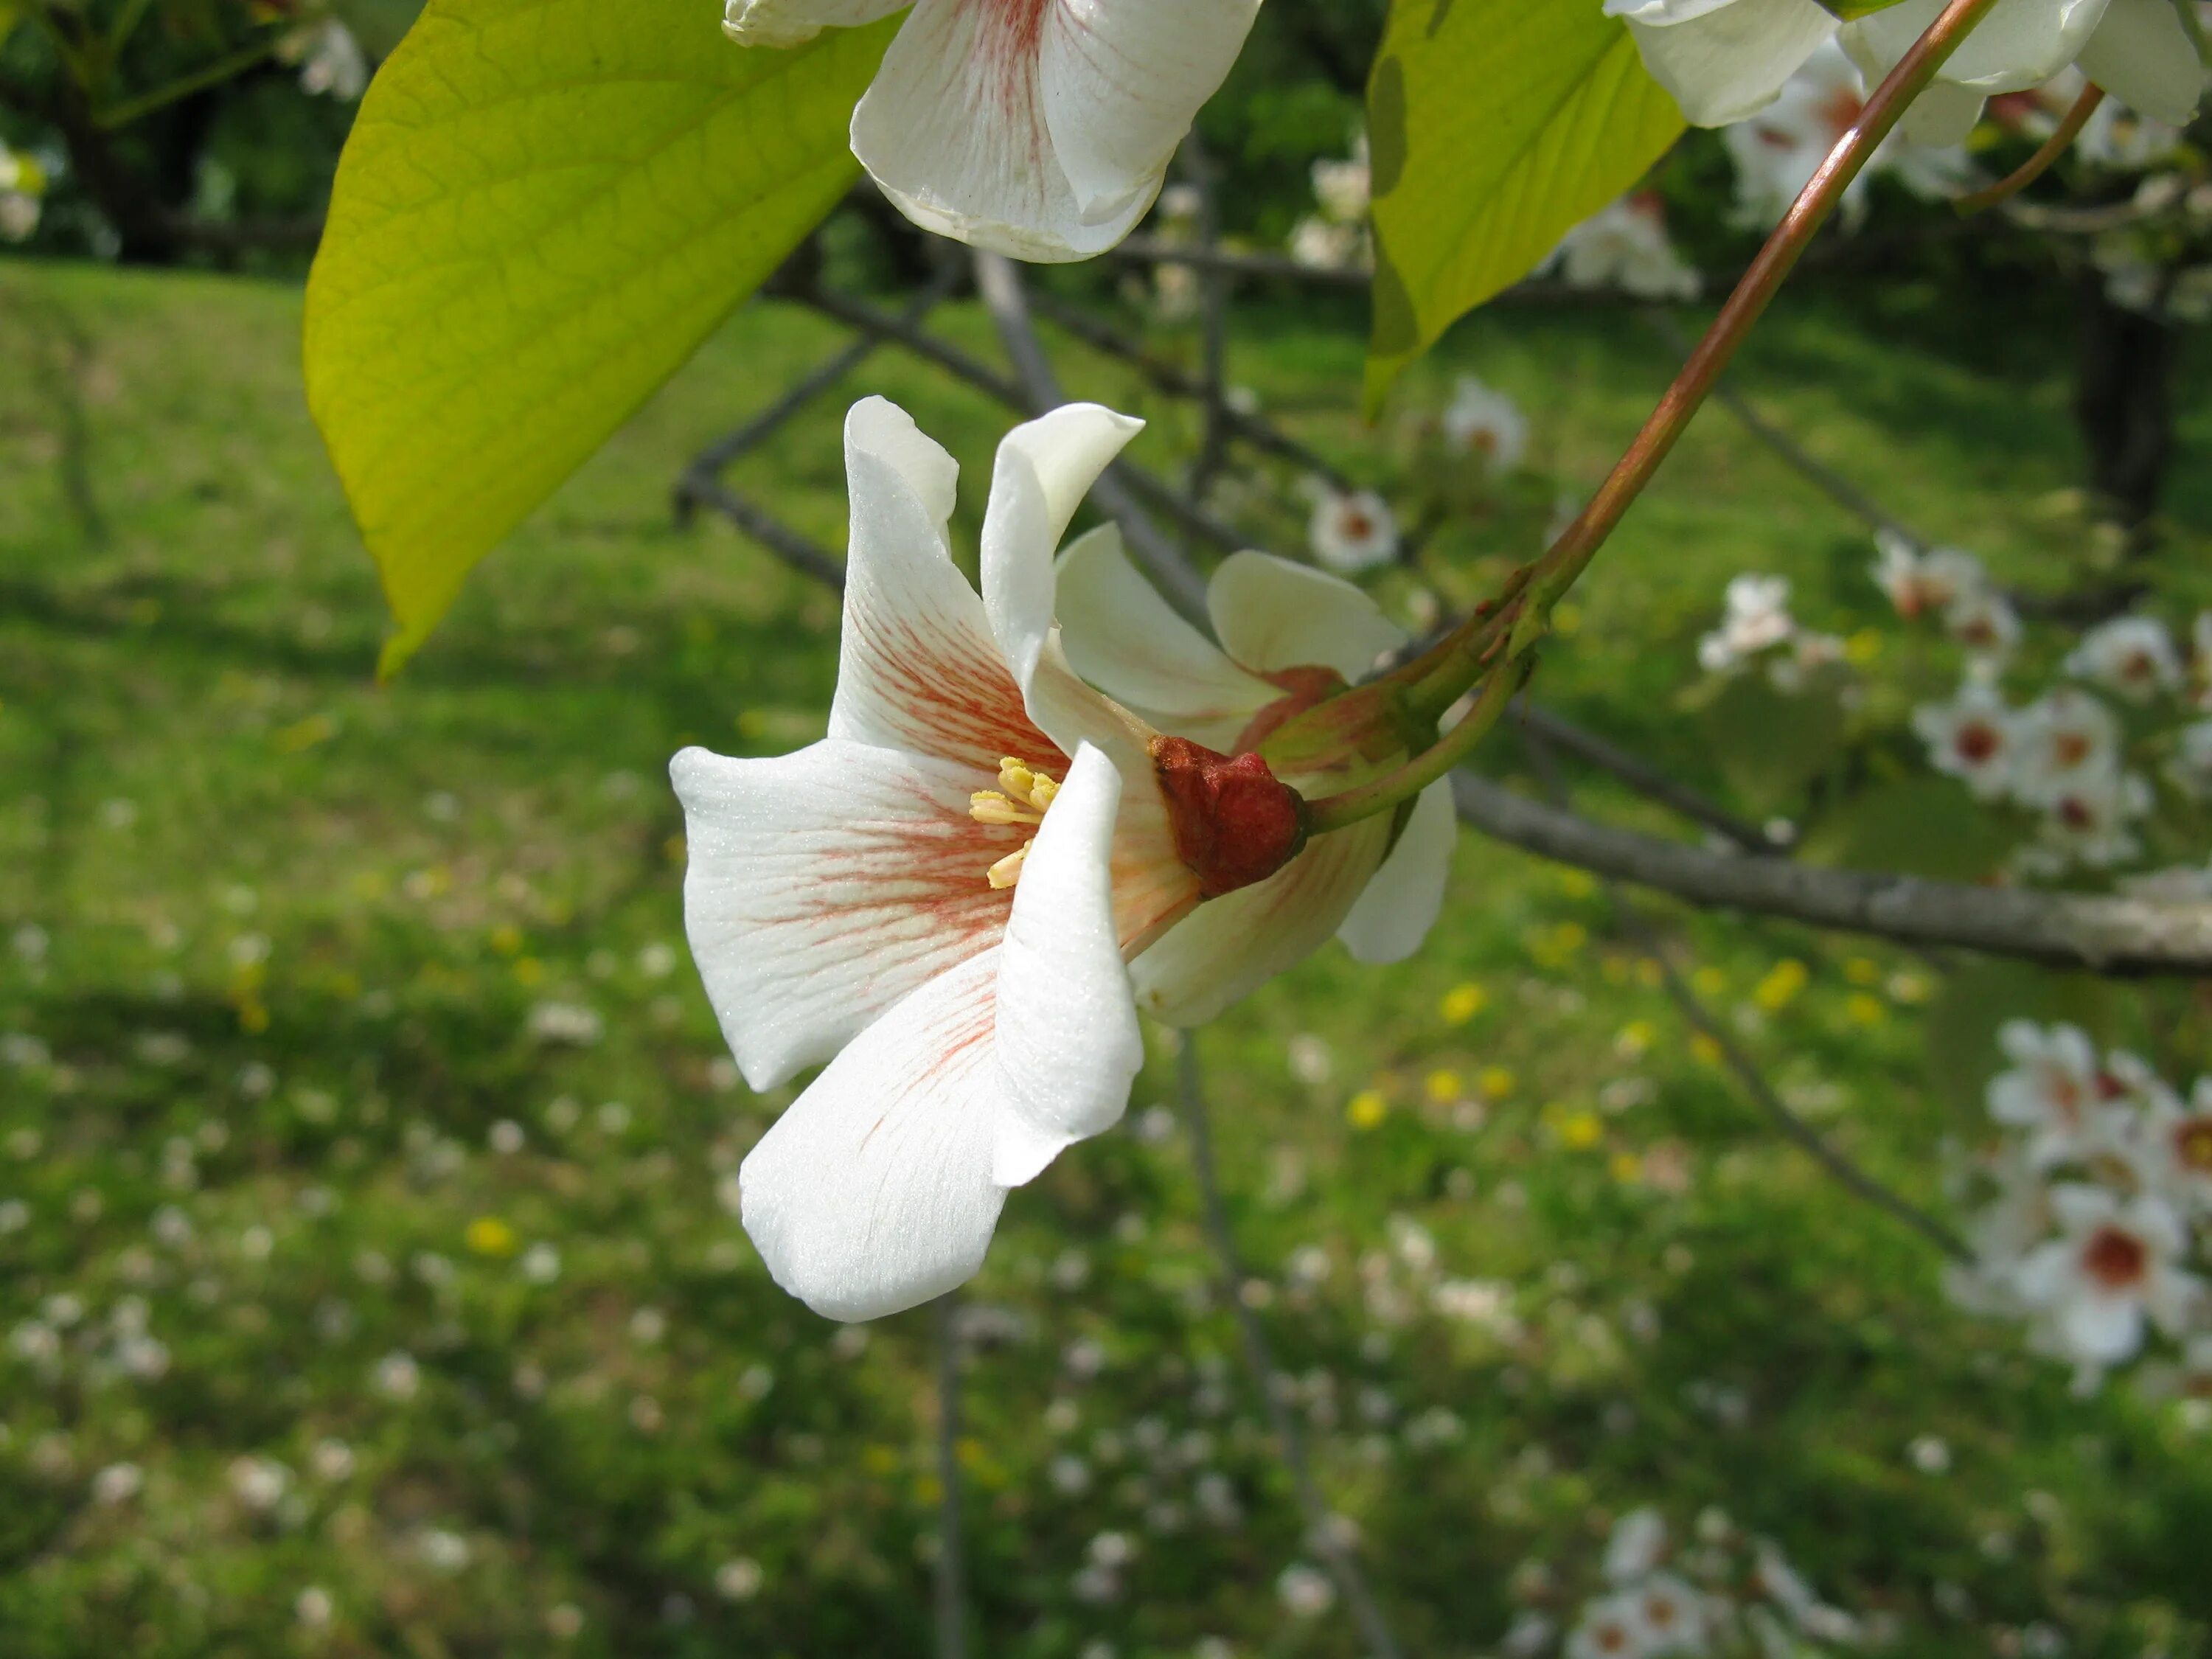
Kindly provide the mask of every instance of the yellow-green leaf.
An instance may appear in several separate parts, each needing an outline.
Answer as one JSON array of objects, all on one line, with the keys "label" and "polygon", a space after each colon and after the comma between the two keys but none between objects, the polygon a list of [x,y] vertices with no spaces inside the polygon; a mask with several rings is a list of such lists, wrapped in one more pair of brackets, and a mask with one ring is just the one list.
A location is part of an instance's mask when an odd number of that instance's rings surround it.
[{"label": "yellow-green leaf", "polygon": [[1377,256],[1366,396],[1370,412],[1401,372],[1463,313],[1528,273],[1573,226],[1632,187],[1680,134],[1685,123],[1673,100],[1644,70],[1626,26],[1592,0],[1395,0],[1368,93]]},{"label": "yellow-green leaf", "polygon": [[379,571],[398,629],[386,647],[383,672],[394,672],[447,611],[470,568],[599,446],[833,206],[857,174],[846,143],[848,117],[896,23],[831,31],[793,51],[743,50],[724,39],[712,0],[434,0],[373,83],[341,161],[326,233],[308,286],[306,343],[308,397]]}]

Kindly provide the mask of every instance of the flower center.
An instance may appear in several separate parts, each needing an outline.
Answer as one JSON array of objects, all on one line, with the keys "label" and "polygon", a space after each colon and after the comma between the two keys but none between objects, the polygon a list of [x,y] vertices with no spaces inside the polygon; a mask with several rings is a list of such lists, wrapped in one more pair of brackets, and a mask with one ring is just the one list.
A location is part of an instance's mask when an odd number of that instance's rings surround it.
[{"label": "flower center", "polygon": [[1957,738],[1958,751],[1963,759],[1972,764],[1983,764],[1993,758],[2001,746],[2001,738],[1993,727],[1983,722],[1971,722],[1960,727]]},{"label": "flower center", "polygon": [[998,776],[999,788],[976,792],[971,796],[970,817],[987,825],[1025,827],[1033,833],[1019,848],[989,866],[986,875],[994,890],[1010,890],[1017,884],[1036,827],[1040,826],[1060,787],[1059,782],[1043,771],[1014,757],[1003,757]]},{"label": "flower center", "polygon": [[2082,1251],[2082,1266],[2089,1276],[2109,1291],[2124,1291],[2139,1284],[2145,1276],[2149,1254],[2142,1241],[2134,1235],[2107,1225],[2093,1235]]},{"label": "flower center", "polygon": [[2200,1119],[2185,1123],[2175,1132],[2174,1143],[2177,1159],[2181,1165],[2197,1173],[2212,1175],[2212,1121]]},{"label": "flower center", "polygon": [[2054,757],[2061,767],[2070,769],[2081,766],[2089,757],[2091,744],[2087,737],[2078,732],[2061,732],[2054,743]]}]

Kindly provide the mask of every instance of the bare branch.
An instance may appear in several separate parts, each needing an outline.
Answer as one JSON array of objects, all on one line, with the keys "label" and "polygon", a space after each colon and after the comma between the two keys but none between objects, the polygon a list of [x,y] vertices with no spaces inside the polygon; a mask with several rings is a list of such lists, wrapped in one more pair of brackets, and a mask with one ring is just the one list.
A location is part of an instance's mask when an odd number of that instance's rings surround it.
[{"label": "bare branch", "polygon": [[1242,1262],[1218,1179],[1197,1051],[1197,1032],[1181,1032],[1177,1066],[1179,1091],[1192,1142],[1194,1172],[1200,1194],[1204,1224],[1221,1273],[1220,1291],[1238,1328],[1245,1360],[1261,1398],[1305,1524],[1310,1547],[1322,1558],[1374,1659],[1399,1659],[1401,1650],[1352,1552],[1339,1537],[1336,1519],[1314,1476],[1306,1443],[1284,1391],[1287,1378],[1275,1363],[1263,1324],[1243,1295],[1249,1276]]},{"label": "bare branch", "polygon": [[1771,855],[1784,850],[1766,831],[1733,813],[1691,787],[1666,775],[1655,766],[1559,714],[1524,699],[1519,724],[1532,735],[1613,775],[1641,795],[1724,837],[1742,852]]},{"label": "bare branch", "polygon": [[1718,854],[1601,823],[1536,801],[1462,770],[1452,781],[1462,820],[1494,838],[1548,858],[1689,902],[1878,937],[1915,946],[1954,946],[2118,977],[2212,976],[2212,903],[2165,903],[2137,899],[1981,887],[1889,874],[1808,866],[1781,859]]}]

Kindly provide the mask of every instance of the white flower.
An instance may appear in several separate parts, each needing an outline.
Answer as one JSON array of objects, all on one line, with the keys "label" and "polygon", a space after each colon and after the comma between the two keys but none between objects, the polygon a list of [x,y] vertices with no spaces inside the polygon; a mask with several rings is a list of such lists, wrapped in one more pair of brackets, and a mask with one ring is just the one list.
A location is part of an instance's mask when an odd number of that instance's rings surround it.
[{"label": "white flower", "polygon": [[1606,0],[1607,15],[1625,17],[1648,70],[1673,94],[1692,125],[1719,127],[1753,114],[1772,101],[1792,75],[1838,29],[1835,17],[1812,0]]},{"label": "white flower", "polygon": [[2144,702],[2158,693],[2178,691],[2183,681],[2182,665],[2173,639],[2165,625],[2155,618],[2133,616],[2113,618],[2088,630],[2066,660],[2065,670],[2074,676],[2097,683],[2136,702]]},{"label": "white flower", "polygon": [[290,1486],[290,1473],[285,1466],[269,1458],[241,1455],[229,1465],[228,1480],[234,1493],[245,1508],[264,1514],[276,1507]]},{"label": "white flower", "polygon": [[[1985,96],[2031,89],[2054,77],[2069,64],[2130,108],[2176,125],[2187,125],[2204,89],[2205,69],[2171,0],[1999,0],[1938,70],[1938,78],[1911,106],[1899,128],[1923,143],[1960,143],[1978,118]],[[1944,0],[1906,0],[1843,25],[1841,40],[1871,79],[1886,76],[1940,15]]]},{"label": "white flower", "polygon": [[1334,1604],[1335,1589],[1327,1575],[1318,1569],[1303,1563],[1295,1563],[1283,1570],[1277,1581],[1278,1594],[1288,1611],[1296,1618],[1309,1620],[1322,1615]]},{"label": "white flower", "polygon": [[0,143],[0,241],[27,242],[37,228],[46,184],[44,171],[30,156],[11,149],[3,143]]},{"label": "white flower", "polygon": [[2118,720],[2102,702],[2084,691],[2060,686],[2021,711],[2017,725],[2017,767],[2014,781],[2019,798],[2031,805],[2050,805],[2086,781],[2109,775],[2118,762],[2121,733]]},{"label": "white flower", "polygon": [[2056,874],[2075,863],[2102,869],[2135,860],[2142,852],[2140,842],[2128,825],[2148,814],[2155,802],[2149,784],[2138,774],[2111,769],[2073,780],[2051,792],[2039,831],[2039,845],[2023,853],[2030,873]]},{"label": "white flower", "polygon": [[2166,774],[2176,788],[2193,799],[2203,799],[2212,796],[2212,720],[2205,720],[2184,728],[2178,735],[2176,750],[2166,763]]},{"label": "white flower", "polygon": [[309,95],[328,95],[341,102],[359,100],[368,87],[371,72],[368,58],[354,33],[337,18],[330,18],[295,29],[280,41],[276,52],[281,62],[300,65],[300,85]]},{"label": "white flower", "polygon": [[2186,1107],[2172,1097],[2157,1103],[2143,1113],[2133,1137],[2134,1162],[2148,1188],[2187,1210],[2199,1214],[2212,1213],[2212,1077],[2199,1079]]},{"label": "white flower", "polygon": [[1371,169],[1367,137],[1363,132],[1355,139],[1352,155],[1347,160],[1324,160],[1315,161],[1311,169],[1312,186],[1316,201],[1327,218],[1340,224],[1356,224],[1365,220],[1370,205]]},{"label": "white flower", "polygon": [[[1302,704],[1359,678],[1405,637],[1364,592],[1334,577],[1255,551],[1235,554],[1215,570],[1206,597],[1218,647],[1176,614],[1133,568],[1110,531],[1082,538],[1060,561],[1064,647],[1078,673],[1160,730],[1218,750],[1241,751],[1261,744],[1265,732]],[[1439,782],[1420,794],[1393,842],[1389,817],[1319,838],[1274,876],[1207,902],[1130,964],[1139,1004],[1156,1017],[1180,1025],[1198,1024],[1336,936],[1360,962],[1398,962],[1415,951],[1440,912],[1455,830],[1448,785]],[[1359,778],[1285,770],[1282,781],[1310,795],[1353,786]]]},{"label": "white flower", "polygon": [[1643,1620],[1640,1603],[1632,1591],[1619,1591],[1588,1603],[1574,1630],[1569,1635],[1565,1650],[1566,1659],[1644,1659],[1656,1650]]},{"label": "white flower", "polygon": [[1699,663],[1709,672],[1723,672],[1743,659],[1789,641],[1796,627],[1787,609],[1790,586],[1787,579],[1746,573],[1731,579],[1725,592],[1725,613],[1720,627],[1699,641]]},{"label": "white flower", "polygon": [[2163,1200],[2148,1194],[2125,1200],[2097,1186],[2068,1185],[2054,1188],[2051,1199],[2062,1235],[2031,1252],[2021,1264],[2016,1279],[2025,1302],[2041,1315],[2061,1351],[2082,1364],[2106,1365],[2123,1362],[2136,1354],[2142,1343],[2147,1319],[2178,1335],[2203,1291],[2201,1283],[2178,1264],[2188,1238],[2179,1218]]},{"label": "white flower", "polygon": [[1944,611],[1944,623],[1952,637],[1973,655],[2000,660],[2010,655],[2021,638],[2021,623],[2012,605],[2002,594],[1987,588],[1959,595]]},{"label": "white flower", "polygon": [[2024,1151],[2029,1168],[2039,1170],[2112,1149],[2124,1124],[2114,1109],[2095,1050],[2086,1034],[2069,1024],[2041,1028],[2027,1021],[2014,1019],[2000,1029],[1999,1045],[2014,1066],[1993,1078],[1986,1091],[1987,1106],[1994,1121],[2028,1133]]},{"label": "white flower", "polygon": [[134,1463],[125,1462],[107,1466],[95,1474],[92,1484],[92,1494],[95,1502],[104,1506],[113,1507],[127,1503],[138,1495],[144,1486],[143,1471]]},{"label": "white flower", "polygon": [[[1228,75],[1259,10],[1255,0],[918,0],[886,52],[878,76],[853,112],[852,150],[886,195],[922,228],[1019,258],[1052,262],[1090,258],[1117,244],[1152,207],[1169,162],[1200,107]],[[724,28],[740,45],[794,46],[828,27],[861,26],[901,9],[906,0],[726,0]]]},{"label": "white flower", "polygon": [[1638,1579],[1655,1571],[1665,1558],[1668,1540],[1665,1522],[1656,1510],[1647,1506],[1627,1512],[1615,1522],[1607,1540],[1602,1566],[1605,1577],[1618,1583]]},{"label": "white flower", "polygon": [[2075,151],[2087,163],[2108,170],[2130,172],[2146,168],[2167,160],[2179,147],[2183,135],[2179,127],[2139,114],[2115,98],[2108,97],[2098,105],[2075,140]]},{"label": "white flower", "polygon": [[1691,1585],[1673,1573],[1654,1572],[1626,1592],[1636,1606],[1651,1653],[1698,1654],[1705,1651],[1708,1624],[1705,1601]]},{"label": "white flower", "polygon": [[1456,382],[1454,398],[1441,418],[1444,434],[1453,448],[1480,457],[1492,474],[1509,473],[1517,469],[1525,455],[1529,431],[1526,417],[1510,396],[1488,386],[1474,376],[1462,375]]},{"label": "white flower", "polygon": [[[869,1319],[939,1295],[977,1270],[1008,1192],[1034,1179],[1065,1147],[1118,1122],[1142,1055],[1134,996],[1167,1019],[1197,1018],[1307,953],[1342,925],[1389,847],[1388,821],[1319,838],[1296,858],[1216,887],[1182,858],[1164,779],[1196,744],[1168,736],[1079,679],[1066,653],[1133,673],[1113,689],[1164,710],[1225,712],[1222,700],[1258,687],[1272,707],[1286,697],[1203,642],[1115,635],[1147,629],[1165,606],[1128,567],[1110,526],[1087,536],[1066,555],[1121,611],[1084,588],[1066,611],[1085,625],[1063,646],[1054,553],[1086,490],[1138,425],[1096,405],[1069,405],[1014,431],[1000,447],[981,538],[982,596],[958,573],[946,540],[957,468],[901,410],[874,398],[855,405],[846,427],[852,507],[842,664],[826,740],[775,760],[732,760],[688,750],[671,767],[690,830],[685,918],[694,955],[738,1066],[755,1088],[773,1088],[809,1064],[830,1062],[746,1158],[738,1177],[743,1221],[777,1282],[830,1317]],[[1251,600],[1233,608],[1261,640],[1297,652],[1267,670],[1310,662],[1316,615]],[[1251,755],[1235,763],[1239,786],[1280,808],[1280,855],[1292,848],[1294,797]],[[1341,637],[1344,585],[1330,582],[1328,620]]]},{"label": "white flower", "polygon": [[1395,517],[1386,501],[1373,490],[1342,492],[1325,489],[1318,491],[1309,528],[1310,544],[1316,558],[1330,568],[1343,572],[1358,572],[1391,563],[1398,556],[1398,536]]},{"label": "white flower", "polygon": [[1961,779],[1978,799],[2000,799],[2013,790],[2021,750],[2020,720],[1993,686],[1980,678],[1968,678],[1948,703],[1920,705],[1912,714],[1913,730],[1929,746],[1930,763],[1942,772]]},{"label": "white flower", "polygon": [[[1723,137],[1735,170],[1737,218],[1747,225],[1771,228],[1779,222],[1862,112],[1864,87],[1858,70],[1839,44],[1829,39],[1817,46],[1767,107],[1725,128]],[[1871,180],[1881,173],[1892,173],[1916,195],[1936,199],[1953,195],[1972,177],[1972,164],[1961,148],[1930,149],[1903,143],[1893,137],[1882,144],[1846,191],[1842,206],[1847,225],[1863,219]]]},{"label": "white flower", "polygon": [[1661,202],[1656,195],[1637,194],[1620,198],[1570,230],[1539,270],[1554,271],[1571,287],[1592,289],[1616,289],[1634,297],[1655,300],[1694,299],[1700,286],[1697,274],[1683,261],[1668,235]]},{"label": "white flower", "polygon": [[1370,262],[1369,234],[1364,224],[1335,222],[1310,215],[1299,220],[1293,228],[1287,247],[1291,257],[1297,263],[1310,269],[1327,270],[1363,269]]},{"label": "white flower", "polygon": [[1872,574],[1901,617],[1910,620],[1926,613],[1942,611],[1961,599],[1986,592],[1989,582],[1984,567],[1971,554],[1959,549],[1938,548],[1923,553],[1910,540],[1886,529],[1876,533],[1878,559]]}]

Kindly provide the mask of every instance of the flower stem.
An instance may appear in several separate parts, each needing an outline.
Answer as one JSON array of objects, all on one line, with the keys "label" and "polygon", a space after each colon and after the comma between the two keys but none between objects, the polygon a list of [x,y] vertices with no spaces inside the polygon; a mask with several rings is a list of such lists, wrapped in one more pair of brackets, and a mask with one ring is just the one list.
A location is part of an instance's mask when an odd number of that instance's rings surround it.
[{"label": "flower stem", "polygon": [[1739,282],[1706,334],[1613,471],[1577,517],[1535,563],[1516,574],[1501,602],[1476,615],[1394,677],[1408,684],[1407,706],[1417,712],[1449,704],[1491,665],[1487,684],[1474,709],[1426,752],[1370,783],[1309,803],[1310,833],[1325,833],[1394,808],[1446,774],[1474,749],[1533,671],[1534,647],[1548,630],[1550,611],[1577,581],[1674,447],[1741,345],[1820,229],[1908,107],[1996,0],[1949,0],[1941,14],[1876,89]]},{"label": "flower stem", "polygon": [[2045,144],[2022,166],[2003,179],[1979,191],[1956,199],[1953,207],[1963,216],[2002,204],[2039,178],[2064,155],[2106,96],[2105,89],[2093,83],[2087,86]]},{"label": "flower stem", "polygon": [[1306,803],[1308,835],[1327,834],[1392,810],[1445,775],[1466,758],[1500,719],[1535,664],[1534,653],[1526,653],[1515,663],[1492,670],[1473,709],[1428,750],[1394,770],[1364,785]]}]

